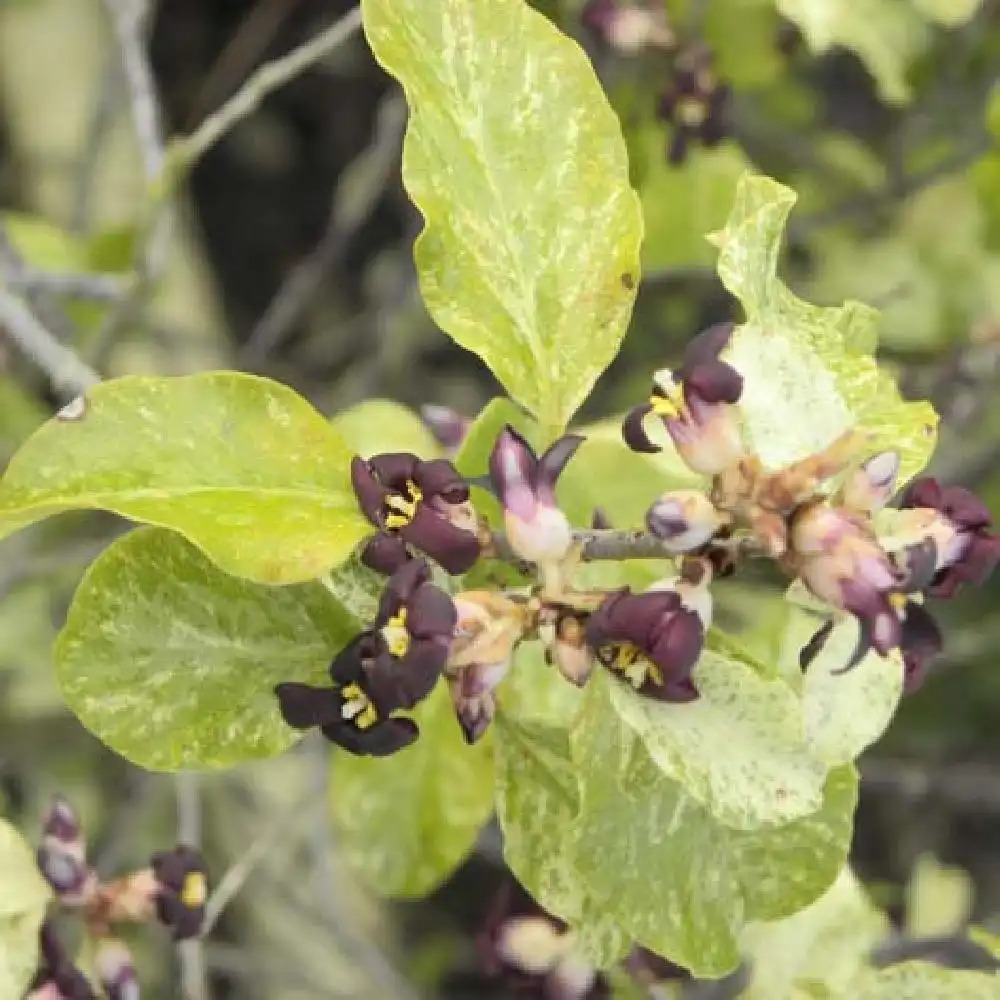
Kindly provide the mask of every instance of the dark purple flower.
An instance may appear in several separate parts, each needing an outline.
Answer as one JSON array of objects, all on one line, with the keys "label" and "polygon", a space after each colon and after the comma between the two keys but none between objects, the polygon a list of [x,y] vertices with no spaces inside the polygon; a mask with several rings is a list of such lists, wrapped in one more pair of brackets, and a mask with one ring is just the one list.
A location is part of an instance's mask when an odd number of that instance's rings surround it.
[{"label": "dark purple flower", "polygon": [[626,587],[609,595],[588,620],[587,639],[599,662],[631,684],[640,694],[665,701],[684,702],[699,697],[690,675],[701,653],[711,610],[711,601],[707,588],[690,588],[687,593],[680,593],[681,583],[667,589],[654,589],[635,595]]},{"label": "dark purple flower", "polygon": [[922,605],[908,600],[903,610],[901,648],[904,666],[904,692],[911,693],[921,686],[934,659],[941,653],[943,646],[943,636],[933,616]]},{"label": "dark purple flower", "polygon": [[203,923],[208,892],[206,867],[202,855],[195,848],[179,844],[174,850],[153,854],[151,861],[151,868],[157,885],[156,908],[158,919],[172,931],[175,940],[182,940],[198,936]]},{"label": "dark purple flower", "polygon": [[673,134],[668,149],[668,161],[675,166],[682,164],[686,158],[689,146],[695,142],[710,148],[719,144],[728,135],[729,127],[726,116],[730,93],[730,86],[717,78],[713,70],[711,53],[702,45],[689,50],[678,57],[670,83],[659,99],[656,116],[673,126]]},{"label": "dark purple flower", "polygon": [[412,560],[399,569],[387,583],[373,628],[362,633],[336,655],[330,667],[333,688],[318,688],[295,682],[280,683],[275,689],[281,713],[287,724],[300,730],[318,727],[329,740],[358,755],[386,756],[405,748],[417,738],[418,728],[412,720],[391,715],[394,711],[411,709],[431,692],[446,663],[457,617],[455,607],[448,595],[431,584],[429,567],[423,560]]},{"label": "dark purple flower", "polygon": [[87,863],[86,843],[75,812],[67,800],[59,795],[53,802],[44,820],[42,841],[36,853],[38,868],[65,906],[80,906],[87,902],[97,889],[97,878]]},{"label": "dark purple flower", "polygon": [[574,935],[565,923],[544,911],[516,884],[508,882],[501,889],[490,908],[483,930],[477,939],[477,948],[484,971],[491,978],[502,981],[511,995],[536,1000],[610,1000],[609,982],[597,969],[574,949]]},{"label": "dark purple flower", "polygon": [[363,513],[380,531],[362,551],[362,561],[376,571],[391,574],[409,558],[407,544],[427,554],[451,574],[465,573],[480,556],[477,519],[469,498],[469,487],[450,463],[443,459],[424,461],[409,453],[386,453],[365,460],[355,456],[351,466],[352,483]]},{"label": "dark purple flower", "polygon": [[1000,560],[1000,537],[988,530],[992,525],[992,517],[987,507],[969,491],[957,486],[943,487],[933,477],[913,481],[905,494],[900,507],[913,512],[911,528],[920,531],[935,544],[937,551],[935,574],[926,592],[933,597],[952,598],[963,583],[980,584],[986,581]]},{"label": "dark purple flower", "polygon": [[507,538],[514,553],[521,558],[536,563],[556,561],[565,556],[572,543],[572,529],[564,513],[559,509],[555,495],[556,481],[584,439],[577,435],[567,435],[554,442],[539,459],[526,440],[507,424],[498,437],[490,456],[489,469],[490,480],[503,508]]},{"label": "dark purple flower", "polygon": [[734,327],[730,322],[708,328],[697,336],[688,347],[683,364],[675,373],[665,369],[655,374],[653,393],[647,402],[632,409],[626,417],[622,430],[625,443],[635,451],[651,454],[662,449],[648,438],[643,422],[651,414],[661,418],[680,456],[693,471],[706,475],[715,475],[734,465],[744,455],[738,415],[733,405],[739,400],[743,386],[742,376],[730,365],[718,357],[729,341]]}]

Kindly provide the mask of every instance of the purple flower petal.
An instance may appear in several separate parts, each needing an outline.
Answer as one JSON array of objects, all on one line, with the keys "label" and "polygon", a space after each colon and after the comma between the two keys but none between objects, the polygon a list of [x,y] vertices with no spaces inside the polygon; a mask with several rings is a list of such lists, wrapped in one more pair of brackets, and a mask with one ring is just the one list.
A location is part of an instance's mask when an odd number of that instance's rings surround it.
[{"label": "purple flower petal", "polygon": [[415,475],[420,461],[416,455],[406,452],[382,453],[372,457],[368,461],[369,467],[380,482],[393,491],[402,492],[408,481],[415,479]]},{"label": "purple flower petal", "polygon": [[661,452],[661,447],[652,442],[645,430],[644,425],[645,418],[652,412],[653,408],[652,404],[647,402],[631,409],[626,416],[622,426],[622,436],[625,443],[630,449],[639,453],[651,454]]},{"label": "purple flower petal", "polygon": [[694,366],[683,382],[683,389],[686,401],[693,396],[708,404],[727,403],[736,403],[742,394],[743,386],[743,377],[728,363],[720,361],[713,361]]},{"label": "purple flower petal", "polygon": [[430,580],[431,575],[429,567],[424,560],[415,559],[410,561],[394,573],[387,582],[381,596],[375,624],[377,628],[382,628],[408,604],[418,588]]},{"label": "purple flower petal", "polygon": [[585,440],[584,436],[569,434],[558,439],[550,446],[537,462],[532,482],[535,491],[544,504],[555,505],[554,489],[557,480],[568,463]]},{"label": "purple flower petal", "polygon": [[418,589],[409,603],[406,626],[410,634],[416,639],[436,639],[451,640],[457,620],[457,613],[454,603],[448,594],[433,585],[425,584]]},{"label": "purple flower petal", "polygon": [[303,730],[326,724],[339,717],[343,700],[334,688],[317,688],[297,682],[286,682],[277,684],[274,690],[279,702],[279,708],[282,716],[287,724],[294,728]]},{"label": "purple flower petal", "polygon": [[354,457],[351,463],[351,475],[352,485],[362,511],[371,524],[381,526],[383,514],[383,502],[390,491],[378,481],[368,464],[359,457]]},{"label": "purple flower petal", "polygon": [[929,477],[915,479],[909,486],[904,494],[901,503],[902,509],[913,508],[928,508],[940,510],[942,501],[942,488],[936,479]]},{"label": "purple flower petal", "polygon": [[451,463],[443,458],[418,463],[413,479],[426,499],[436,496],[440,496],[449,503],[462,503],[469,499],[469,487]]},{"label": "purple flower petal", "polygon": [[678,610],[665,619],[650,635],[650,644],[645,650],[651,659],[660,669],[666,681],[689,675],[701,653],[704,641],[704,628],[698,615],[692,611]]},{"label": "purple flower petal", "polygon": [[904,691],[909,693],[915,690],[922,684],[931,663],[940,653],[943,647],[943,636],[933,616],[921,605],[909,601],[907,605],[902,627],[901,648],[904,661]]},{"label": "purple flower petal", "polygon": [[718,360],[721,353],[730,343],[735,326],[732,322],[722,322],[709,327],[697,334],[688,344],[684,354],[684,360],[676,375],[678,381],[686,380],[694,368]]},{"label": "purple flower petal", "polygon": [[456,575],[466,572],[479,560],[481,549],[477,535],[453,524],[442,514],[422,503],[411,522],[400,530],[401,537],[441,565],[449,574]]},{"label": "purple flower petal", "polygon": [[371,537],[361,551],[360,560],[363,564],[378,573],[388,576],[393,574],[412,558],[403,539],[400,535],[380,532]]}]

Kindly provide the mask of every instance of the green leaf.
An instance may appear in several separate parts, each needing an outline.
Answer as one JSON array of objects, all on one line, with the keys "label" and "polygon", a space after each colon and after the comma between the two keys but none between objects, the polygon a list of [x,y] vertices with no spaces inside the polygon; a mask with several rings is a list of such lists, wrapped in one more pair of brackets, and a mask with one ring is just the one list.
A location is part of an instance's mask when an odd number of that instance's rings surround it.
[{"label": "green leaf", "polygon": [[851,991],[836,1000],[937,1000],[1000,1000],[1000,978],[996,974],[947,969],[924,962],[912,961],[867,974],[852,985]]},{"label": "green leaf", "polygon": [[358,511],[349,478],[350,449],[322,416],[291,389],[266,379],[232,372],[215,372],[176,378],[128,377],[100,384],[40,428],[13,457],[0,484],[0,537],[49,516],[72,509],[99,508],[180,532],[229,573],[268,583],[292,583],[311,579],[343,560],[370,529]]},{"label": "green leaf", "polygon": [[66,701],[87,728],[118,753],[141,766],[155,770],[222,768],[280,753],[294,742],[297,735],[282,722],[272,688],[281,680],[328,684],[327,669],[333,654],[353,635],[358,624],[319,583],[270,587],[228,576],[178,535],[161,529],[141,528],[118,540],[90,567],[79,586],[55,650],[56,673]]},{"label": "green leaf", "polygon": [[441,454],[441,447],[418,415],[407,407],[393,401],[384,399],[374,399],[365,401],[337,415],[333,421],[334,428],[353,451],[366,458],[378,453],[402,451],[411,452],[423,458],[432,458]]},{"label": "green leaf", "polygon": [[913,0],[916,7],[927,19],[950,28],[958,27],[970,21],[982,6],[983,0]]},{"label": "green leaf", "polygon": [[463,476],[474,477],[484,475],[488,470],[489,457],[498,436],[508,423],[521,433],[536,447],[540,445],[538,429],[534,420],[512,401],[504,397],[497,397],[489,401],[471,425],[454,459],[455,466]]},{"label": "green leaf", "polygon": [[606,914],[646,946],[702,977],[717,978],[733,970],[740,960],[738,937],[747,920],[785,916],[809,904],[832,883],[847,857],[856,795],[856,775],[851,767],[836,769],[828,779],[822,808],[814,814],[784,825],[748,832],[721,826],[676,782],[666,777],[635,733],[617,717],[602,686],[614,682],[599,675],[590,681],[582,712],[573,731],[571,748],[581,786],[581,815],[573,825],[575,865]]},{"label": "green leaf", "polygon": [[851,0],[777,0],[777,9],[801,30],[810,49],[817,54],[823,53],[835,46],[842,46],[856,53],[876,81],[881,96],[887,103],[902,104],[909,100],[910,90],[906,78],[907,65],[923,50],[927,40],[925,19],[909,0],[871,0],[863,5]]},{"label": "green leaf", "polygon": [[442,680],[430,697],[413,712],[422,733],[414,744],[389,758],[374,759],[339,753],[333,759],[329,794],[338,835],[338,847],[353,868],[381,895],[400,898],[419,898],[431,892],[455,870],[472,850],[479,832],[492,813],[494,786],[493,749],[490,734],[474,746],[467,746],[456,721],[446,683]]},{"label": "green leaf", "polygon": [[559,434],[617,352],[629,318],[637,284],[642,223],[638,199],[628,184],[628,162],[620,126],[583,51],[522,0],[363,0],[365,31],[378,61],[402,83],[412,112],[403,155],[404,184],[427,224],[414,249],[423,297],[434,320],[461,345],[478,354],[515,398],[537,416],[548,439]]},{"label": "green leaf", "polygon": [[901,484],[921,470],[932,453],[936,437],[937,417],[929,403],[904,403],[891,376],[880,370],[872,354],[877,340],[877,313],[858,301],[834,308],[813,306],[797,298],[776,276],[782,232],[796,196],[793,191],[768,178],[747,174],[740,182],[733,211],[725,229],[714,237],[720,250],[718,269],[724,285],[742,302],[748,322],[737,328],[727,358],[744,375],[745,385],[740,402],[746,440],[768,467],[779,468],[829,445],[841,432],[856,427],[871,433],[871,451],[892,447],[902,455]]},{"label": "green leaf", "polygon": [[826,991],[818,996],[839,996],[865,967],[869,953],[889,932],[889,921],[874,907],[851,872],[845,868],[831,887],[810,906],[781,921],[751,924],[744,931],[741,941],[752,971],[752,980],[741,1000],[768,1000],[797,996],[792,989],[798,986],[807,997],[809,985],[821,984]]},{"label": "green leaf", "polygon": [[[885,658],[872,651],[847,673],[837,673],[849,660],[857,646],[859,635],[856,619],[844,618],[837,623],[823,647],[809,665],[803,682],[802,707],[808,745],[814,755],[830,765],[846,763],[855,759],[885,732],[898,706],[902,691],[903,668],[900,655],[896,652]],[[791,609],[785,639],[785,652],[794,662],[788,669],[797,669],[799,651],[809,640],[821,624],[820,620],[798,609]]]},{"label": "green leaf", "polygon": [[739,829],[752,829],[786,822],[819,810],[828,768],[810,754],[804,738],[800,701],[784,680],[761,677],[753,667],[733,656],[705,649],[694,674],[701,697],[692,703],[672,704],[642,697],[624,682],[609,682],[609,709],[638,735],[655,766],[720,823]]},{"label": "green leaf", "polygon": [[0,886],[4,887],[0,895],[0,997],[14,999],[23,995],[37,967],[39,929],[44,919],[51,892],[38,871],[34,852],[15,829],[6,821],[0,818]]}]

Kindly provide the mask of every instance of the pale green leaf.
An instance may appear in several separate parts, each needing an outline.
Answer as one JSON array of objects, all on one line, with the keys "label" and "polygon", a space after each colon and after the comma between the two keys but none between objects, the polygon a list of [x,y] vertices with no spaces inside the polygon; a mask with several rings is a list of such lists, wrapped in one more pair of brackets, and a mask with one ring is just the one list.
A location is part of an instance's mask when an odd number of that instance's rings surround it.
[{"label": "pale green leaf", "polygon": [[916,7],[927,19],[938,23],[949,28],[959,27],[972,19],[982,6],[984,0],[912,0]]},{"label": "pale green leaf", "polygon": [[606,914],[646,946],[702,977],[716,978],[733,971],[740,959],[738,938],[747,920],[789,915],[809,904],[830,886],[844,863],[850,840],[857,779],[851,767],[831,771],[822,808],[817,813],[784,825],[748,832],[719,825],[680,785],[665,776],[635,734],[616,715],[595,677],[588,687],[585,704],[572,735],[572,752],[581,785],[581,813],[575,829],[575,865]]},{"label": "pale green leaf", "polygon": [[410,452],[427,459],[438,456],[441,452],[441,447],[418,415],[408,408],[391,400],[374,399],[365,401],[337,415],[333,421],[334,428],[351,449],[365,458],[384,452]]},{"label": "pale green leaf", "polygon": [[548,437],[561,431],[617,351],[627,325],[637,284],[642,223],[638,199],[628,184],[628,163],[620,126],[582,49],[522,0],[363,0],[365,30],[377,60],[403,84],[412,113],[402,158],[405,187],[427,222],[415,249],[423,297],[433,318],[458,343],[482,357],[511,395],[536,415]]},{"label": "pale green leaf", "polygon": [[128,377],[99,384],[38,430],[13,457],[0,484],[0,537],[43,518],[72,509],[99,508],[180,532],[229,573],[268,583],[292,583],[310,579],[343,560],[370,529],[358,510],[349,479],[350,450],[325,419],[291,389],[266,379],[233,372],[215,372],[176,378]]},{"label": "pale green leaf", "polygon": [[922,1000],[1000,1000],[1000,978],[996,974],[948,969],[924,962],[912,961],[864,975],[852,985],[850,991],[836,1000]]},{"label": "pale green leaf", "polygon": [[38,952],[38,937],[50,896],[50,891],[38,871],[34,852],[15,829],[7,821],[0,819],[0,948],[0,996],[7,1000],[14,1000],[22,996],[36,969]]},{"label": "pale green leaf", "polygon": [[327,669],[333,655],[356,632],[357,624],[318,582],[274,588],[225,575],[198,550],[171,531],[143,527],[116,541],[88,570],[77,591],[55,649],[56,674],[67,702],[85,726],[115,751],[140,766],[156,770],[221,768],[281,753],[297,738],[281,719],[272,687],[281,681],[329,684]]},{"label": "pale green leaf", "polygon": [[497,438],[507,423],[527,438],[537,449],[540,445],[538,430],[534,420],[508,398],[498,397],[489,401],[471,425],[454,459],[455,466],[462,475],[469,477],[477,477],[488,473],[489,457]]},{"label": "pale green leaf", "polygon": [[[853,760],[882,736],[892,719],[902,694],[903,668],[900,654],[896,650],[885,658],[871,651],[854,667],[845,673],[838,673],[850,659],[858,644],[859,628],[855,618],[846,617],[838,621],[822,648],[808,666],[803,683],[802,706],[808,744],[812,753],[829,765],[842,764]],[[791,609],[786,648],[797,664],[798,653],[822,623],[799,609]]]},{"label": "pale green leaf", "polygon": [[914,939],[952,936],[961,931],[970,918],[975,895],[975,885],[969,873],[960,867],[941,864],[932,854],[922,854],[915,862],[905,893],[906,935]]},{"label": "pale green leaf", "polygon": [[[826,995],[838,996],[866,966],[869,953],[889,933],[888,919],[873,906],[855,877],[845,868],[834,884],[818,899],[805,909],[781,921],[752,923],[744,931],[741,941],[751,968],[751,983],[743,995],[744,1000],[772,1000],[796,994],[791,991],[801,983],[822,984]],[[803,993],[810,987],[802,985]]]},{"label": "pale green leaf", "polygon": [[813,306],[797,298],[776,276],[783,228],[796,197],[793,191],[764,176],[746,175],[739,183],[735,206],[725,229],[714,236],[720,251],[718,269],[724,284],[741,301],[748,321],[736,330],[727,358],[744,376],[744,390],[740,401],[746,441],[769,468],[779,468],[823,448],[848,429],[859,428],[871,434],[871,451],[892,448],[902,454],[901,483],[921,470],[933,452],[938,418],[929,404],[904,402],[892,378],[878,368],[872,353],[877,339],[877,313],[856,301],[833,308]]},{"label": "pale green leaf", "polygon": [[642,697],[626,684],[616,681],[610,684],[610,707],[638,735],[656,766],[720,823],[743,830],[782,823],[815,812],[821,806],[827,767],[809,753],[802,724],[802,710],[797,696],[783,680],[761,677],[754,668],[732,656],[705,649],[694,674],[701,697],[691,703],[673,704]]},{"label": "pale green leaf", "polygon": [[422,733],[413,745],[387,758],[365,758],[337,752],[331,764],[330,802],[338,837],[338,849],[363,879],[382,895],[401,898],[420,898],[435,889],[465,860],[493,809],[494,785],[493,747],[490,734],[473,746],[467,746],[455,717],[446,683],[442,680],[432,694],[412,713]]},{"label": "pale green leaf", "polygon": [[[777,0],[778,10],[801,30],[810,49],[816,53],[823,53],[837,45],[855,52],[873,76],[884,101],[894,104],[904,103],[911,97],[906,75],[909,64],[923,49],[927,40],[927,30],[924,18],[911,0],[869,0],[865,4],[854,0]],[[955,0],[962,6],[970,0]]]}]

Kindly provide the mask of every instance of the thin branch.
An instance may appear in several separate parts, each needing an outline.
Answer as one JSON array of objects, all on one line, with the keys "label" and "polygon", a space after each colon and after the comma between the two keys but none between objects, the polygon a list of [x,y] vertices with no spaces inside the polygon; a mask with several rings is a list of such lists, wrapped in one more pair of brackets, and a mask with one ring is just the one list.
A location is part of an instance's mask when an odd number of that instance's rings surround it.
[{"label": "thin branch", "polygon": [[360,7],[355,7],[314,38],[283,57],[266,64],[257,70],[231,99],[201,124],[191,135],[173,142],[170,153],[171,158],[178,170],[187,170],[230,129],[257,109],[266,96],[278,89],[327,56],[351,38],[362,26]]},{"label": "thin branch", "polygon": [[400,93],[390,93],[379,105],[372,144],[348,166],[337,185],[326,231],[315,249],[291,272],[252,331],[241,353],[241,367],[256,366],[284,340],[346,250],[352,235],[371,213],[398,161],[399,148],[407,116],[406,105]]},{"label": "thin branch", "polygon": [[38,294],[50,295],[59,298],[77,299],[101,303],[111,303],[119,301],[125,293],[126,283],[120,276],[112,274],[92,273],[58,273],[26,268],[18,275],[8,277],[8,283],[12,288],[29,297]]},{"label": "thin branch", "polygon": [[[175,778],[177,806],[178,842],[196,848],[200,846],[202,837],[202,808],[199,779],[194,773],[181,772]],[[178,943],[178,953],[183,1000],[209,1000],[210,994],[203,946],[200,937]]]},{"label": "thin branch", "polygon": [[75,332],[75,325],[58,301],[46,290],[39,288],[23,287],[37,272],[26,260],[10,238],[5,229],[0,225],[0,276],[3,283],[22,293],[28,304],[39,320],[58,340],[68,342],[73,339]]},{"label": "thin branch", "polygon": [[162,175],[165,159],[160,110],[153,76],[146,52],[145,25],[149,7],[146,0],[105,0],[114,28],[129,96],[134,126],[139,145],[147,180],[151,186],[158,183]]},{"label": "thin branch", "polygon": [[79,396],[100,381],[99,375],[51,333],[35,315],[24,300],[6,289],[0,287],[0,326],[11,341],[47,375],[54,389],[65,395]]},{"label": "thin branch", "polygon": [[[627,559],[669,559],[673,557],[664,546],[663,542],[651,534],[641,530],[628,531],[607,529],[579,530],[574,532],[574,541],[582,546],[582,561],[619,561]],[[494,532],[493,543],[495,557],[504,561],[519,563],[519,558],[512,550],[505,536]]]},{"label": "thin branch", "polygon": [[117,59],[111,58],[102,73],[98,93],[87,124],[85,141],[74,180],[70,229],[79,236],[89,231],[91,206],[95,179],[102,150],[111,130],[120,101],[120,82],[121,70]]}]

